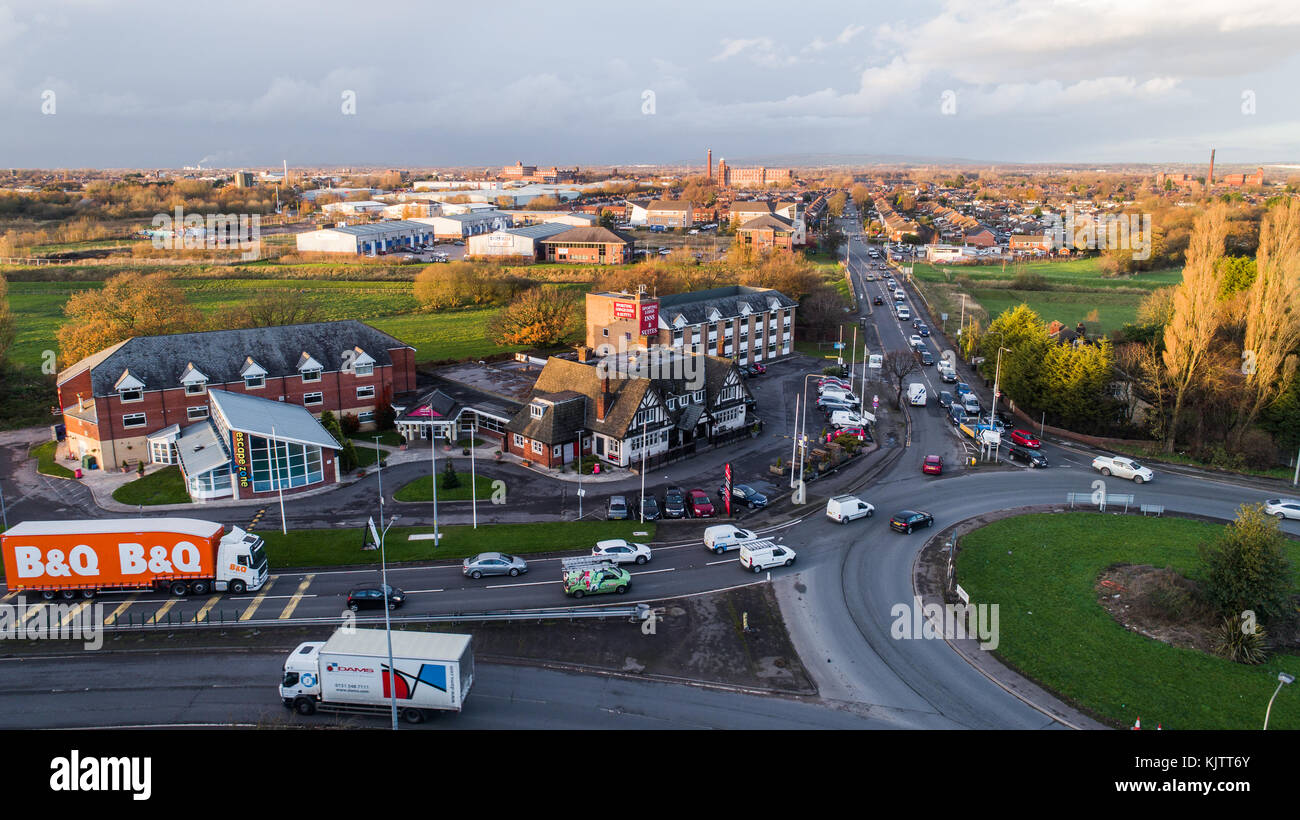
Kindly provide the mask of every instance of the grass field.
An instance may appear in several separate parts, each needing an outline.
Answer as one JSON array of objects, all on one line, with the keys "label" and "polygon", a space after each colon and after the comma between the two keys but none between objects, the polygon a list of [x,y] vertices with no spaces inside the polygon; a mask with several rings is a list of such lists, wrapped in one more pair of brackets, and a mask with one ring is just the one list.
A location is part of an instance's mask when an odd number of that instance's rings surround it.
[{"label": "grass field", "polygon": [[[440,527],[441,545],[435,550],[432,540],[408,541],[410,534],[432,532],[432,527],[392,527],[385,538],[385,552],[389,562],[454,559],[472,556],[484,551],[502,550],[520,554],[572,550],[588,553],[597,540],[616,538],[634,539],[633,532],[648,532],[649,536],[636,536],[635,540],[646,542],[653,539],[655,531],[654,523],[586,521],[483,525],[475,529],[468,525]],[[363,538],[361,529],[292,530],[286,535],[273,531],[259,533],[267,543],[268,557],[272,568],[307,566],[334,566],[350,564],[379,564],[379,550],[365,551],[360,550]]]},{"label": "grass field", "polygon": [[64,478],[73,478],[74,474],[71,470],[58,463],[55,457],[58,442],[50,441],[43,444],[35,446],[30,451],[29,455],[38,459],[38,472],[47,475]]},{"label": "grass field", "polygon": [[[410,502],[432,502],[431,476],[422,476],[404,485],[394,493],[394,498],[399,501]],[[469,471],[457,473],[460,486],[450,489],[443,489],[441,482],[441,472],[438,492],[438,500],[443,501],[472,500],[471,485]],[[486,501],[492,497],[494,480],[480,474],[476,476],[477,500]]]},{"label": "grass field", "polygon": [[[1140,717],[1146,726],[1160,722],[1166,729],[1259,729],[1279,671],[1300,675],[1300,656],[1278,653],[1258,667],[1237,664],[1193,650],[1173,647],[1124,628],[1098,604],[1094,587],[1101,572],[1115,563],[1150,564],[1188,574],[1199,568],[1198,544],[1212,540],[1223,526],[1182,519],[1103,515],[1081,512],[1022,516],[995,522],[962,537],[956,577],[975,603],[999,603],[999,655],[1030,677],[1118,726],[1131,725]],[[1282,693],[1275,704],[1269,728],[1300,729],[1300,693]],[[1288,542],[1294,583],[1300,583],[1300,543]]]},{"label": "grass field", "polygon": [[114,500],[121,503],[146,506],[166,504],[190,503],[191,499],[186,489],[185,482],[178,466],[169,466],[130,482],[116,489],[113,493]]}]

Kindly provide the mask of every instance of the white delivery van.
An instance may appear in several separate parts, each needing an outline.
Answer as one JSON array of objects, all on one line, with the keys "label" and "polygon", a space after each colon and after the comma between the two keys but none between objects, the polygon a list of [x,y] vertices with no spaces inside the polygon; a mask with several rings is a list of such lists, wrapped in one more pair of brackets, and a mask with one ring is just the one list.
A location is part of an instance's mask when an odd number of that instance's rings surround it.
[{"label": "white delivery van", "polygon": [[738,548],[742,542],[754,540],[758,537],[753,531],[739,528],[729,524],[710,526],[704,532],[704,544],[706,548],[718,554]]},{"label": "white delivery van", "polygon": [[862,416],[851,411],[841,410],[832,411],[830,422],[835,427],[860,427],[864,426],[864,420]]},{"label": "white delivery van", "polygon": [[871,354],[869,358],[868,369],[872,370],[881,371],[883,364],[883,358],[881,354]]},{"label": "white delivery van", "polygon": [[897,314],[897,318],[901,321],[905,321],[911,319],[910,310],[906,305],[898,305],[896,310]]},{"label": "white delivery van", "polygon": [[927,403],[927,392],[924,383],[912,383],[908,385],[907,396],[909,404],[916,406],[925,406]]},{"label": "white delivery van", "polygon": [[792,549],[777,544],[769,539],[742,542],[740,546],[739,565],[756,573],[777,566],[789,566],[794,563],[796,555]]},{"label": "white delivery van", "polygon": [[842,495],[828,499],[826,510],[827,517],[842,524],[860,517],[871,517],[874,512],[874,506],[853,495]]}]

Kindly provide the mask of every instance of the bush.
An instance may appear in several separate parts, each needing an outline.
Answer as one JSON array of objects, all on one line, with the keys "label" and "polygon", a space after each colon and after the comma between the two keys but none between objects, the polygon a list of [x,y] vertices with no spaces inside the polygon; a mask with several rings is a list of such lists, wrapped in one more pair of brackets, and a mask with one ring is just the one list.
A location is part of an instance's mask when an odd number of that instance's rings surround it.
[{"label": "bush", "polygon": [[1200,587],[1207,602],[1223,617],[1235,620],[1248,611],[1255,611],[1260,621],[1283,616],[1289,611],[1291,593],[1291,568],[1283,550],[1285,540],[1276,521],[1264,513],[1263,505],[1240,507],[1236,520],[1227,526],[1213,545],[1202,545],[1200,551],[1204,569]]},{"label": "bush", "polygon": [[451,463],[448,462],[440,478],[439,485],[440,489],[447,490],[453,489],[460,486],[460,480]]},{"label": "bush", "polygon": [[1214,653],[1233,662],[1256,665],[1264,662],[1268,658],[1269,645],[1267,633],[1262,627],[1256,625],[1253,631],[1248,631],[1246,627],[1238,618],[1225,618],[1215,632],[1214,641]]},{"label": "bush", "polygon": [[341,427],[344,434],[349,437],[354,435],[359,431],[360,423],[357,414],[347,413],[341,417]]},{"label": "bush", "polygon": [[1046,290],[1048,286],[1045,278],[1040,274],[1029,271],[1020,271],[1015,276],[1013,280],[1013,285],[1014,289],[1023,290]]}]

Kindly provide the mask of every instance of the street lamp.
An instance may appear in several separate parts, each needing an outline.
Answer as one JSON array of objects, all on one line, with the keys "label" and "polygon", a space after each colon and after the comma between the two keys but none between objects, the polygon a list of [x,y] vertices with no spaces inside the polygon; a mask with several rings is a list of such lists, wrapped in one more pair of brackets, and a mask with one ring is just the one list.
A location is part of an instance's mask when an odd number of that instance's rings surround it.
[{"label": "street lamp", "polygon": [[1266,716],[1263,729],[1267,731],[1272,704],[1278,693],[1284,685],[1288,685],[1294,682],[1294,676],[1284,672],[1280,672],[1278,676],[1279,684],[1269,702],[1266,712]]},{"label": "street lamp", "polygon": [[399,516],[395,514],[387,525],[383,527],[379,538],[381,554],[381,580],[384,598],[385,629],[386,633],[388,654],[388,686],[390,694],[391,722],[393,731],[398,731],[398,717],[396,700],[395,671],[391,638],[389,589],[386,579],[386,558],[385,545],[386,533]]}]

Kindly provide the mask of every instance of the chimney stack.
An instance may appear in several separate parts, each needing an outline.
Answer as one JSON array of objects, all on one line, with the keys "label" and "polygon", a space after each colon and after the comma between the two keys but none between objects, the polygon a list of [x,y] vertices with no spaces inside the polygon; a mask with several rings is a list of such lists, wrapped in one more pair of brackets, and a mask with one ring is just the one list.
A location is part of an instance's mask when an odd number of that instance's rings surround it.
[{"label": "chimney stack", "polygon": [[1207,188],[1213,186],[1214,182],[1214,173],[1215,149],[1212,148],[1207,183]]},{"label": "chimney stack", "polygon": [[611,398],[609,391],[609,377],[605,376],[602,380],[601,391],[597,398],[596,405],[596,415],[598,421],[604,421],[608,411]]},{"label": "chimney stack", "polygon": [[592,349],[585,345],[579,345],[577,349],[578,359],[579,363],[586,363],[589,361]]},{"label": "chimney stack", "polygon": [[712,154],[711,149],[707,149],[707,156],[708,178],[712,181],[713,175],[713,169]]}]

